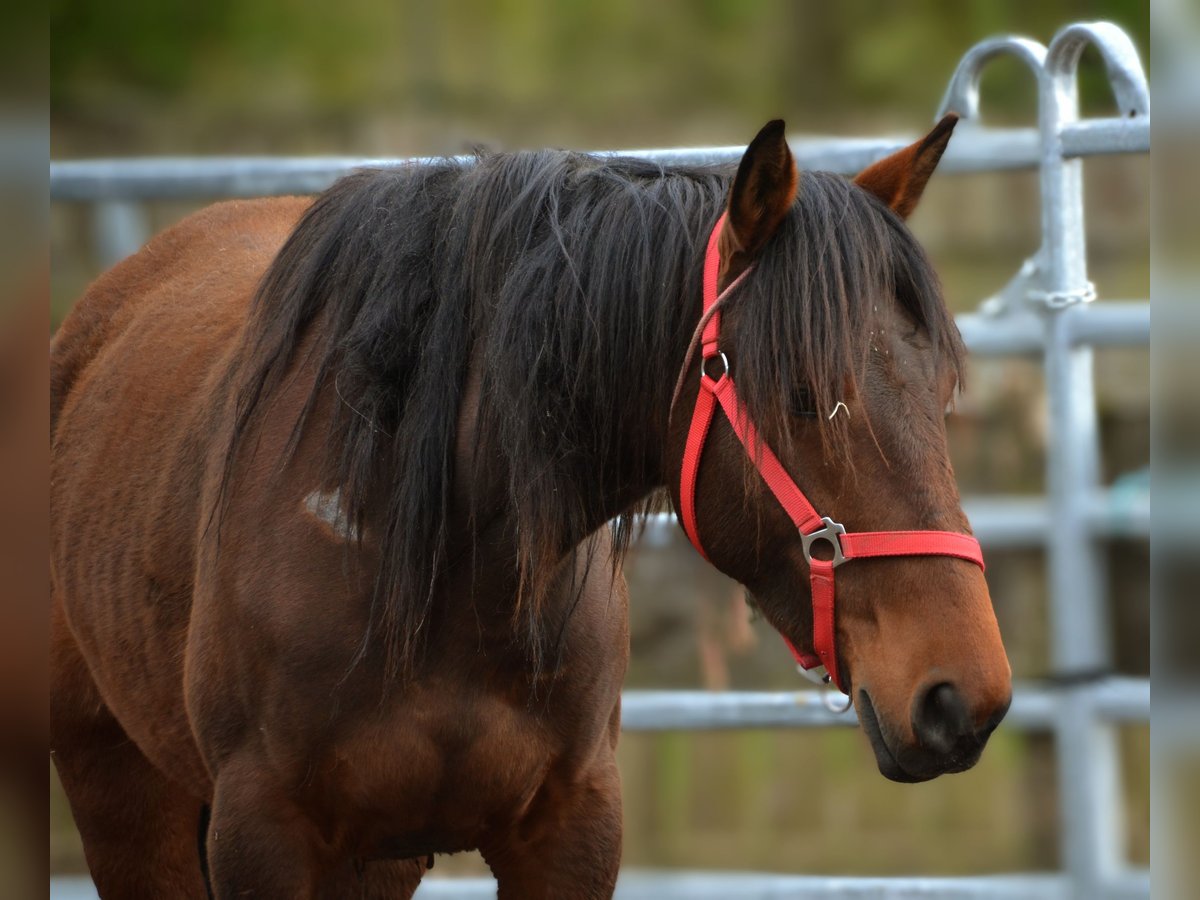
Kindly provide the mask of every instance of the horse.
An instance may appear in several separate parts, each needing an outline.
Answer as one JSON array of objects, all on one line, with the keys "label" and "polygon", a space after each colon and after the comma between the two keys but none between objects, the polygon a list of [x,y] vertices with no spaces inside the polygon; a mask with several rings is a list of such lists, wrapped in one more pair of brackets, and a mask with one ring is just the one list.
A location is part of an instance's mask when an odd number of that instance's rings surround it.
[{"label": "horse", "polygon": [[[905,224],[954,131],[954,116],[854,178],[797,169],[778,119],[763,128],[734,167],[680,167],[561,151],[506,153],[352,173],[317,197],[221,202],[169,229],[94,281],[53,338],[51,368],[51,750],[102,897],[410,897],[435,855],[478,848],[497,879],[499,898],[611,897],[621,861],[621,794],[615,756],[629,637],[621,557],[648,511],[686,507],[688,532],[714,567],[745,585],[754,605],[803,659],[828,641],[822,662],[855,705],[883,776],[913,782],[970,768],[1010,703],[1011,673],[975,551],[855,560],[838,572],[837,604],[817,579],[839,547],[831,523],[814,549],[762,478],[767,458],[817,507],[851,528],[930,529],[973,546],[948,457],[944,416],[961,379],[964,348],[929,260]],[[692,351],[717,320],[709,301],[720,291],[720,359],[742,406],[704,424],[700,458],[689,437],[714,374],[714,353]]]}]

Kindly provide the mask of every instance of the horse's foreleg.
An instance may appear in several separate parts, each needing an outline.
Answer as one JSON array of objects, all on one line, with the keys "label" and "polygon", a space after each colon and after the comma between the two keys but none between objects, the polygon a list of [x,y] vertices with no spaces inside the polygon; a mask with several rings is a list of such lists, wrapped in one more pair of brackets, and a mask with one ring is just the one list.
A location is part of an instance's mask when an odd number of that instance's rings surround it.
[{"label": "horse's foreleg", "polygon": [[424,860],[378,860],[358,863],[331,847],[315,824],[280,787],[273,774],[258,766],[256,758],[247,756],[224,764],[218,774],[207,844],[210,876],[216,900],[250,897],[266,900],[405,900],[413,895],[425,870]]},{"label": "horse's foreleg", "polygon": [[216,778],[207,845],[210,876],[216,900],[251,897],[261,900],[315,900],[332,863],[332,853],[314,825],[277,782],[273,773],[256,764],[256,760],[246,755],[225,762]]},{"label": "horse's foreleg", "polygon": [[50,656],[52,689],[51,716],[51,751],[83,843],[88,866],[100,896],[108,898],[166,897],[202,900],[206,897],[198,835],[202,803],[166,777],[147,760],[106,707],[56,603],[52,614]]},{"label": "horse's foreleg", "polygon": [[510,827],[490,837],[481,851],[498,880],[498,900],[536,900],[569,897],[581,900],[607,900],[612,897],[620,865],[622,821],[619,774],[612,754],[606,750],[603,758],[587,772],[549,778],[522,819]]}]

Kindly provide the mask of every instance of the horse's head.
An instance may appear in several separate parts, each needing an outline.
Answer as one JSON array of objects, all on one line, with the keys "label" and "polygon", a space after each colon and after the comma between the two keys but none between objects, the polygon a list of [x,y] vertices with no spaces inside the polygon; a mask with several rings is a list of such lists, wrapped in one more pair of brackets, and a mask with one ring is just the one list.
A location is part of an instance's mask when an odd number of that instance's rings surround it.
[{"label": "horse's head", "polygon": [[[949,461],[944,417],[958,383],[963,347],[927,259],[902,222],[916,204],[950,137],[955,120],[948,116],[925,139],[873,165],[852,181],[816,172],[798,175],[779,122],[768,124],[749,147],[735,177],[718,243],[720,288],[751,268],[721,312],[719,344],[726,360],[711,358],[700,366],[728,367],[745,417],[761,440],[756,449],[744,449],[729,421],[729,407],[715,414],[693,488],[696,536],[714,565],[746,585],[764,616],[804,655],[814,647],[813,576],[797,523],[766,486],[761,470],[763,446],[769,447],[815,510],[853,532],[937,531],[970,534]],[[836,612],[832,643],[841,685],[852,697],[883,774],[898,781],[922,780],[971,767],[1011,701],[1011,675],[981,566],[939,550],[939,555],[897,555],[849,560],[836,568]],[[694,366],[673,419],[672,452],[680,472],[692,409]],[[811,558],[830,560],[832,542],[816,541]]]}]

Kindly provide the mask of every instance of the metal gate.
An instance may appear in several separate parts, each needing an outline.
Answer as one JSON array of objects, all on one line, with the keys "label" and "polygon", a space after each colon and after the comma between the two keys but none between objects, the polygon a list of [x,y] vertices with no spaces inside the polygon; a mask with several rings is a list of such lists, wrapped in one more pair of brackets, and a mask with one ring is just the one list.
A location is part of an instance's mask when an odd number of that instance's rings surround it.
[{"label": "metal gate", "polygon": [[[1003,37],[982,41],[963,55],[937,115],[954,109],[964,118],[941,166],[944,171],[979,172],[1037,168],[1040,172],[1042,245],[1003,290],[957,322],[973,355],[1039,357],[1044,367],[1049,423],[1046,496],[969,498],[963,504],[984,546],[1044,547],[1048,561],[1052,668],[1060,687],[1017,686],[1004,727],[1050,732],[1056,739],[1064,872],[960,878],[874,878],[690,872],[626,874],[617,889],[619,898],[966,897],[1149,897],[1150,871],[1131,868],[1124,859],[1117,726],[1150,720],[1150,680],[1092,676],[1111,670],[1103,539],[1150,536],[1149,490],[1119,492],[1101,486],[1093,362],[1093,348],[1150,345],[1149,302],[1098,302],[1087,276],[1082,181],[1083,157],[1150,152],[1149,94],[1141,64],[1129,36],[1111,23],[1066,26],[1047,46],[1025,38]],[[163,158],[50,163],[51,201],[92,205],[97,249],[107,264],[135,250],[147,236],[142,201],[315,193],[357,167],[402,165],[412,160],[332,158]],[[670,691],[626,691],[622,702],[625,731],[851,726],[855,718],[829,712],[814,692],[785,693]],[[1038,128],[988,129],[979,122],[979,82],[986,64],[1000,56],[1015,57],[1029,69],[1038,89]],[[824,139],[792,143],[798,166],[852,174],[909,141]],[[1099,119],[1079,118],[1076,71],[1082,51],[1090,45],[1102,56],[1117,109],[1114,116]],[[743,147],[624,151],[668,164],[737,162]],[[430,880],[417,892],[420,898],[494,897],[491,880]],[[651,541],[677,532],[669,517],[648,523]]]}]

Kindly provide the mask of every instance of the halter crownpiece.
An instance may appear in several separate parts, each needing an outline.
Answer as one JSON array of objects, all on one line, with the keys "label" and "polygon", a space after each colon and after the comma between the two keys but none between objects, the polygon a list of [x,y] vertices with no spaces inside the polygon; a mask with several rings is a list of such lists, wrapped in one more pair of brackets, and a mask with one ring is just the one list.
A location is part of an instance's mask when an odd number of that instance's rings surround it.
[{"label": "halter crownpiece", "polygon": [[[804,556],[810,570],[813,630],[813,653],[803,652],[782,636],[806,677],[821,683],[831,683],[847,694],[839,675],[836,651],[834,569],[852,559],[903,556],[947,556],[965,560],[985,568],[979,543],[973,536],[955,532],[924,530],[910,531],[848,532],[844,526],[818,513],[766,443],[761,441],[736,388],[727,358],[719,346],[720,312],[717,308],[750,271],[746,270],[718,296],[719,237],[727,216],[722,214],[710,233],[704,264],[700,386],[687,436],[680,477],[680,518],[691,543],[708,560],[697,529],[695,491],[705,442],[718,404],[768,487],[799,531]],[[820,559],[812,555],[813,545],[829,545],[831,559]],[[717,359],[721,371],[714,377],[709,370],[708,362]],[[690,365],[690,352],[684,369]]]}]

